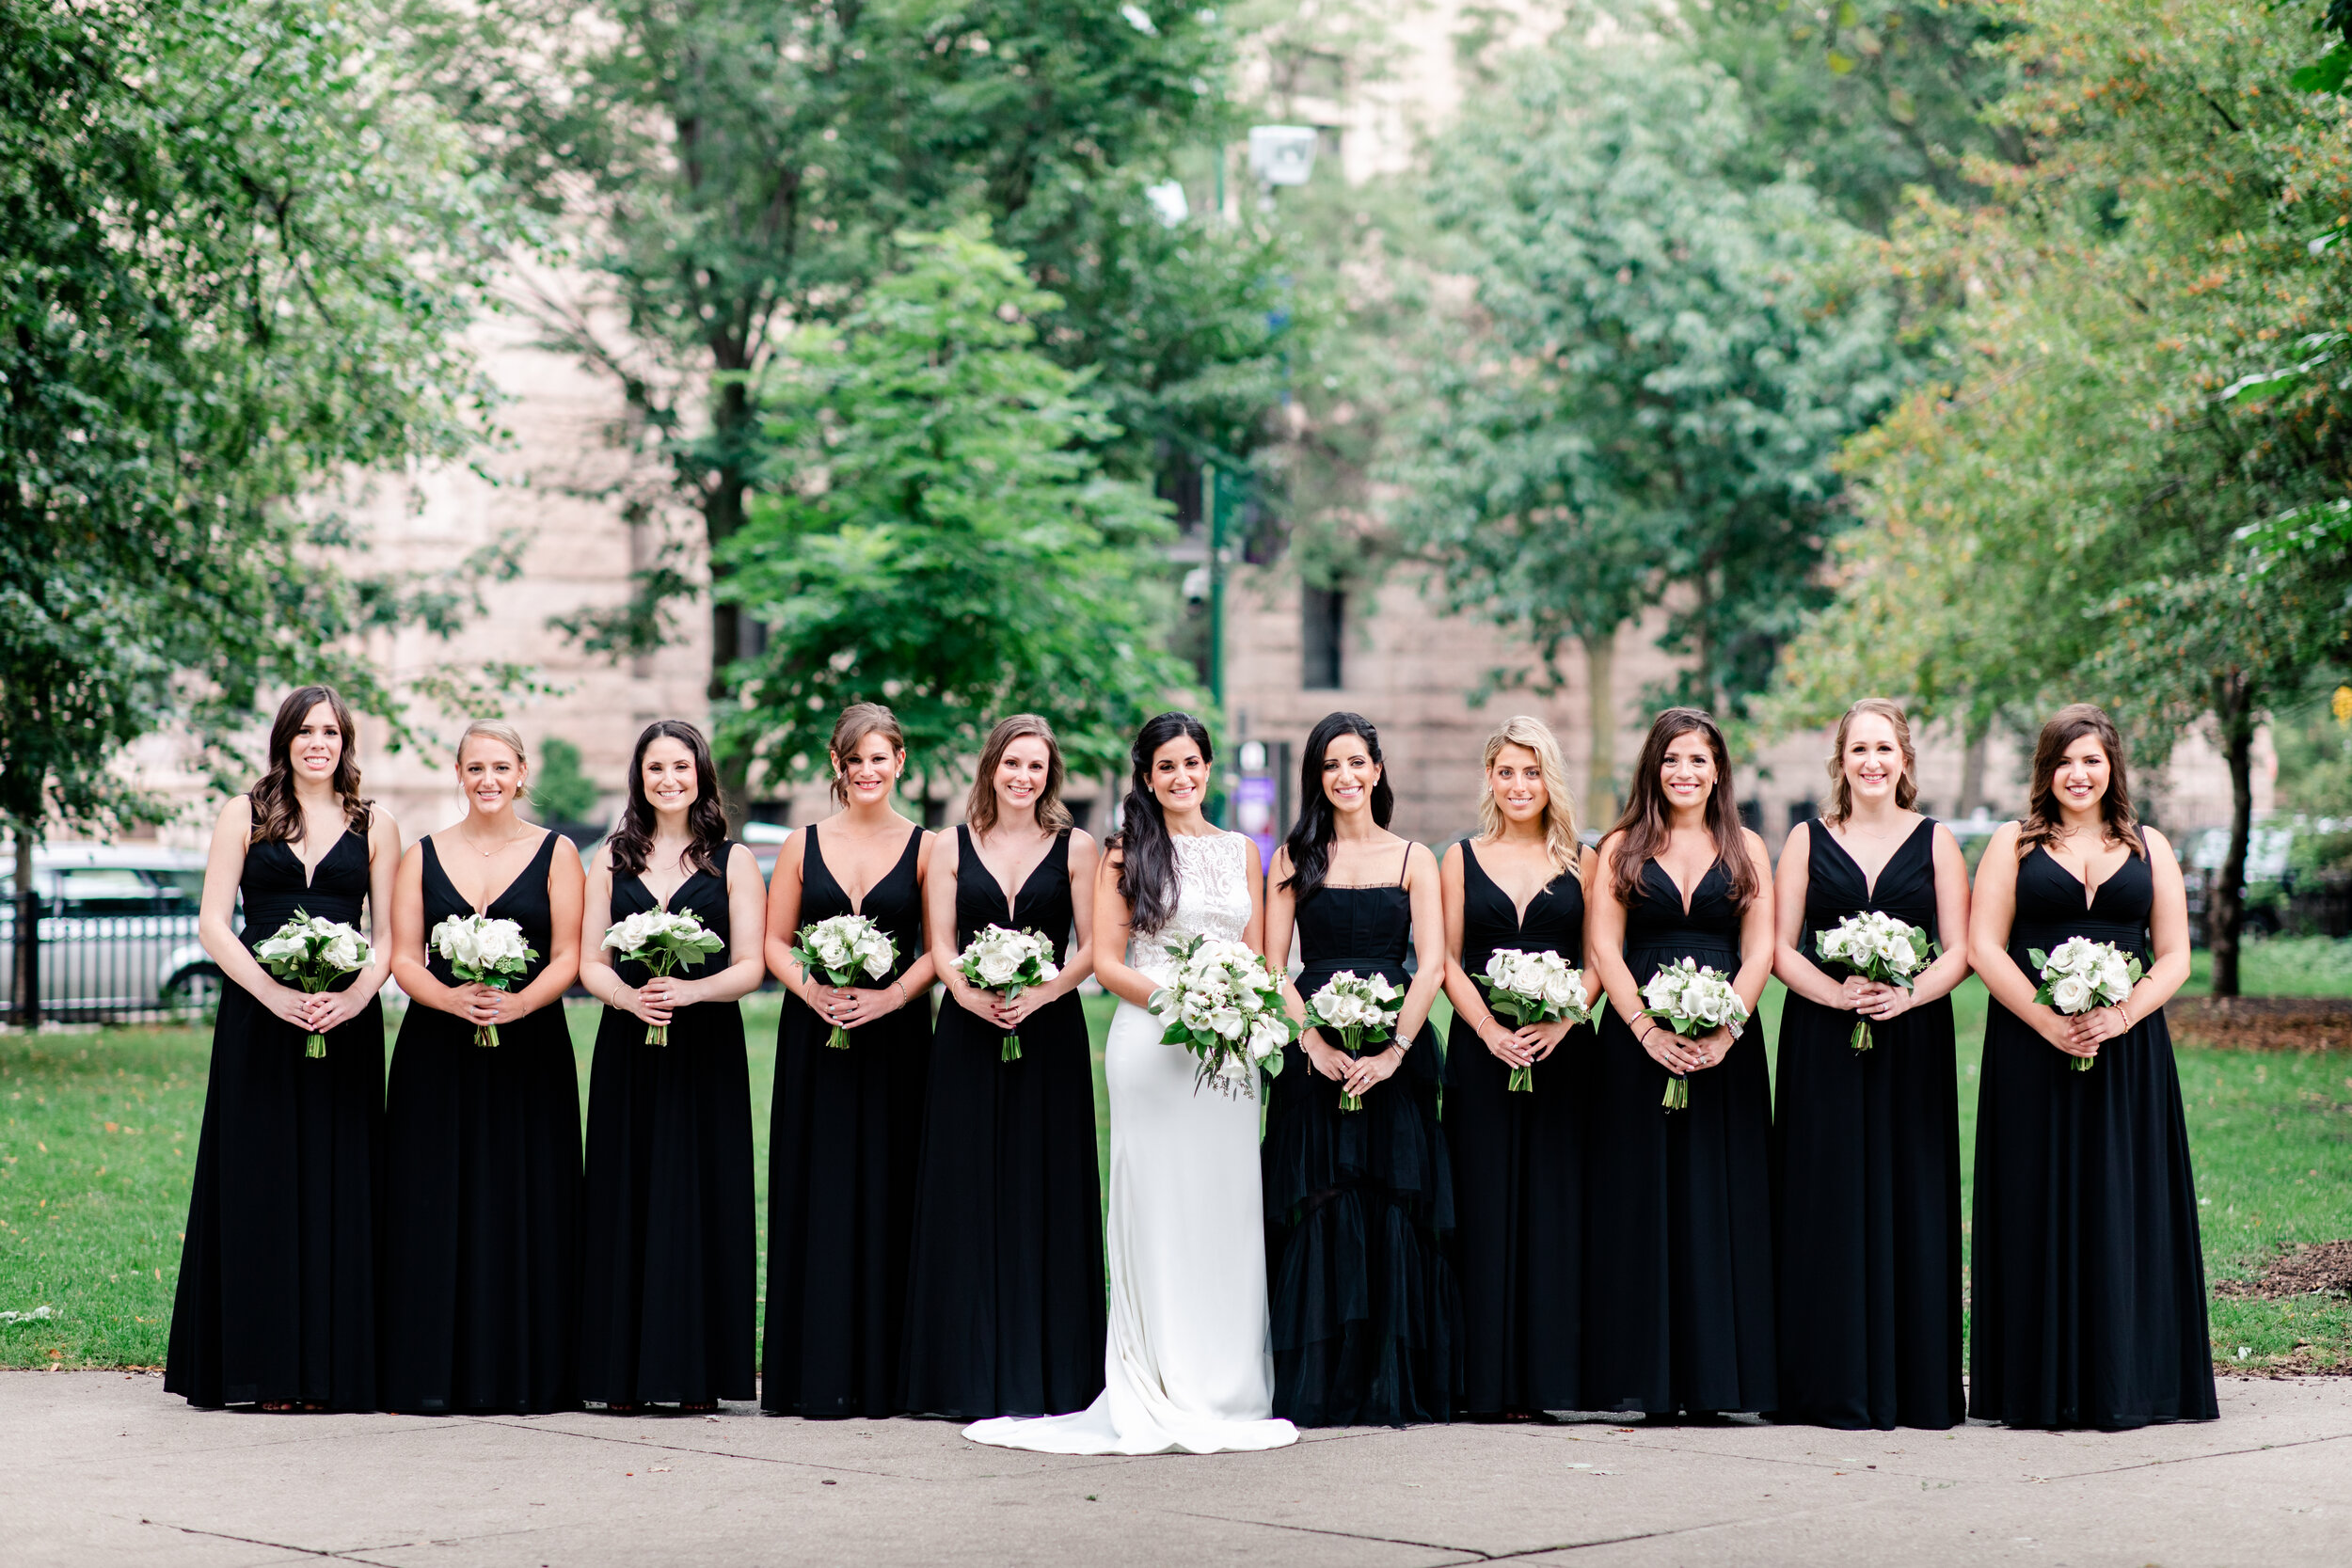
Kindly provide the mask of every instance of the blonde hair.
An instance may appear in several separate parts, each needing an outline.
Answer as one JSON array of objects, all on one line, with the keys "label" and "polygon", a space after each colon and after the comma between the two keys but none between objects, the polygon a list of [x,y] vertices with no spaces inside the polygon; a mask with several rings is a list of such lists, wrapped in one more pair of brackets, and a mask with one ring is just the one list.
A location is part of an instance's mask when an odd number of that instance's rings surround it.
[{"label": "blonde hair", "polygon": [[834,802],[845,808],[849,805],[849,794],[843,760],[846,754],[869,736],[882,735],[895,752],[903,754],[907,747],[904,732],[892,710],[881,704],[861,702],[845,708],[836,720],[828,747],[829,757],[834,768],[830,790]]},{"label": "blonde hair", "polygon": [[512,724],[501,719],[485,718],[471,721],[459,737],[455,750],[455,758],[461,765],[466,745],[476,737],[491,739],[506,747],[514,752],[522,775],[522,782],[517,784],[516,793],[518,799],[529,799],[528,781],[530,770],[528,752],[520,734]]},{"label": "blonde hair", "polygon": [[1857,716],[1873,714],[1887,720],[1893,729],[1903,762],[1903,771],[1896,785],[1895,799],[1898,809],[1910,810],[1917,798],[1916,759],[1907,717],[1901,705],[1891,699],[1869,697],[1856,701],[1839,720],[1827,765],[1832,783],[1830,810],[1822,814],[1824,821],[1842,824],[1851,814],[1851,791],[1844,772],[1843,756],[1851,723]]},{"label": "blonde hair", "polygon": [[1502,749],[1507,745],[1521,747],[1535,755],[1547,796],[1543,815],[1547,850],[1557,871],[1571,870],[1579,862],[1581,847],[1574,805],[1565,782],[1565,768],[1557,739],[1548,726],[1534,717],[1520,715],[1508,719],[1488,736],[1484,749],[1479,813],[1480,837],[1490,839],[1500,836],[1504,822],[1490,784],[1482,782],[1489,775]]}]

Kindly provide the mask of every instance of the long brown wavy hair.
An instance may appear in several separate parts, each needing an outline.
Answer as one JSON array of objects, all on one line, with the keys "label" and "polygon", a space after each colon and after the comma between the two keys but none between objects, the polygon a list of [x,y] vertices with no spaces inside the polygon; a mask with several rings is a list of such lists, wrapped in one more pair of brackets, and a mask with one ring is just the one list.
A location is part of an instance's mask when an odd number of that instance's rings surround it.
[{"label": "long brown wavy hair", "polygon": [[358,736],[353,716],[338,691],[323,684],[297,688],[282,701],[270,728],[264,772],[247,792],[252,824],[249,843],[279,842],[299,843],[305,827],[292,779],[291,744],[313,706],[327,705],[342,735],[342,748],[331,784],[342,802],[347,830],[366,834],[371,824],[373,802],[360,795],[361,774],[357,760]]},{"label": "long brown wavy hair", "polygon": [[642,875],[652,847],[657,816],[644,789],[643,768],[645,752],[656,738],[672,738],[688,747],[695,772],[696,795],[686,811],[690,841],[685,859],[689,866],[720,877],[726,873],[719,853],[726,842],[727,821],[719,800],[718,781],[708,743],[696,726],[681,720],[660,720],[647,726],[636,743],[630,762],[626,807],[609,840],[612,870],[622,875]]},{"label": "long brown wavy hair", "polygon": [[1042,831],[1056,833],[1073,825],[1072,816],[1059,798],[1065,780],[1065,761],[1048,720],[1034,714],[1019,714],[1001,720],[993,729],[985,742],[965,807],[966,824],[975,834],[985,834],[995,826],[998,816],[998,801],[993,777],[1010,743],[1028,736],[1042,740],[1048,752],[1048,769],[1045,782],[1035,801],[1036,823]]},{"label": "long brown wavy hair", "polygon": [[1645,864],[1668,843],[1671,816],[1661,781],[1664,755],[1669,743],[1693,731],[1703,735],[1712,754],[1717,776],[1706,802],[1704,819],[1715,847],[1717,861],[1724,865],[1735,908],[1743,910],[1758,895],[1758,879],[1729,796],[1731,768],[1727,745],[1720,728],[1708,713],[1692,707],[1673,707],[1656,718],[1636,764],[1625,809],[1611,833],[1619,839],[1613,852],[1612,887],[1619,903],[1630,910],[1639,897]]},{"label": "long brown wavy hair", "polygon": [[1824,821],[1838,825],[1851,816],[1852,809],[1851,790],[1844,771],[1843,753],[1853,721],[1860,715],[1874,714],[1890,721],[1904,766],[1894,789],[1897,809],[1911,810],[1917,798],[1915,752],[1907,717],[1901,705],[1890,699],[1873,697],[1857,700],[1839,720],[1827,767],[1832,782],[1830,809],[1822,814]]},{"label": "long brown wavy hair", "polygon": [[2146,858],[2147,850],[2130,796],[2122,737],[2113,721],[2099,707],[2087,704],[2073,704],[2062,708],[2042,726],[2034,752],[2027,815],[2022,822],[2016,848],[2021,860],[2036,847],[2049,845],[2063,830],[2063,817],[2056,798],[2055,776],[2069,747],[2085,736],[2096,736],[2105,752],[2110,768],[2109,784],[2101,804],[2106,840],[2125,845],[2136,857]]}]

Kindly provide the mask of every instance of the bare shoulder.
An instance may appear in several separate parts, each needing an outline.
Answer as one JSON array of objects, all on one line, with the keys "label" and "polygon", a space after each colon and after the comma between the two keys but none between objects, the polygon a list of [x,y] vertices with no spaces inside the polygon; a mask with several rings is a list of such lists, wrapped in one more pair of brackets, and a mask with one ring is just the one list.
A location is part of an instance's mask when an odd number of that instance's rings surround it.
[{"label": "bare shoulder", "polygon": [[2003,823],[1995,829],[1988,843],[1985,860],[1989,861],[1994,858],[1993,851],[1999,850],[2013,856],[2022,832],[2022,823],[2012,820]]},{"label": "bare shoulder", "polygon": [[1407,877],[1417,872],[1423,875],[1435,875],[1438,870],[1438,863],[1436,854],[1427,845],[1413,840],[1407,850]]},{"label": "bare shoulder", "polygon": [[242,793],[231,798],[224,803],[216,820],[216,825],[221,828],[233,828],[242,832],[249,832],[253,821],[252,803],[249,795]]},{"label": "bare shoulder", "polygon": [[[730,884],[738,874],[750,876],[755,882],[759,877],[756,854],[747,846],[740,843],[731,844],[724,873]],[[605,852],[605,847],[599,846],[599,856]]]},{"label": "bare shoulder", "polygon": [[1260,847],[1255,839],[1247,835],[1242,835],[1245,843],[1245,855],[1248,875],[1254,879],[1262,879],[1264,873],[1262,866]]},{"label": "bare shoulder", "polygon": [[1769,872],[1771,865],[1770,854],[1760,834],[1755,831],[1742,827],[1740,831],[1741,839],[1753,862]]},{"label": "bare shoulder", "polygon": [[1448,845],[1439,860],[1440,871],[1450,877],[1459,874],[1464,863],[1464,840],[1455,840]]},{"label": "bare shoulder", "polygon": [[1100,846],[1084,829],[1073,828],[1070,829],[1068,853],[1073,857],[1081,855],[1091,856],[1100,852]]},{"label": "bare shoulder", "polygon": [[1783,863],[1787,862],[1791,854],[1806,854],[1810,850],[1811,821],[1798,823],[1790,828],[1783,846]]},{"label": "bare shoulder", "polygon": [[928,856],[929,863],[951,871],[960,864],[962,833],[942,832],[935,834],[926,833],[926,850],[919,852]]},{"label": "bare shoulder", "polygon": [[401,851],[402,840],[397,822],[390,814],[380,807],[371,807],[368,835],[371,857],[379,852],[389,852],[396,857]]},{"label": "bare shoulder", "polygon": [[2160,857],[2164,861],[2177,863],[2177,853],[2164,834],[2154,828],[2142,825],[2139,831],[2153,863]]}]

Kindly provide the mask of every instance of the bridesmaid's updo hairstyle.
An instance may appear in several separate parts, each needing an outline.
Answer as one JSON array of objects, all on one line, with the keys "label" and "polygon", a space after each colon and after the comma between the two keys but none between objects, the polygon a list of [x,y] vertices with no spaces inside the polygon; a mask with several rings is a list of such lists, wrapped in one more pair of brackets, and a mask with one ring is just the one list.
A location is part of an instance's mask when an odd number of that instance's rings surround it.
[{"label": "bridesmaid's updo hairstyle", "polygon": [[716,789],[716,771],[707,739],[697,727],[684,721],[660,720],[647,726],[635,744],[628,770],[627,804],[609,839],[611,869],[617,875],[642,875],[651,850],[657,816],[644,790],[643,769],[645,753],[655,739],[670,738],[688,748],[695,775],[696,793],[686,813],[690,842],[684,858],[690,867],[722,877],[725,870],[719,857],[726,839],[727,821]]},{"label": "bridesmaid's updo hairstyle", "polygon": [[1675,740],[1691,733],[1702,734],[1713,756],[1717,780],[1706,802],[1704,819],[1715,847],[1716,860],[1724,866],[1734,905],[1743,911],[1759,891],[1758,880],[1729,796],[1731,768],[1726,741],[1712,716],[1695,707],[1675,706],[1659,714],[1639,755],[1624,812],[1611,832],[1618,839],[1612,852],[1612,889],[1619,903],[1629,910],[1640,898],[1646,863],[1666,847],[1672,817],[1661,778],[1666,749]]},{"label": "bridesmaid's updo hairstyle", "polygon": [[[1566,786],[1564,762],[1555,735],[1539,720],[1523,714],[1507,719],[1486,741],[1482,761],[1482,781],[1490,773],[1501,752],[1507,745],[1525,749],[1536,756],[1546,793],[1543,821],[1548,851],[1556,872],[1573,868],[1580,858],[1579,830],[1573,800]],[[1490,784],[1482,782],[1478,806],[1480,836],[1490,839],[1500,836],[1504,822]]]},{"label": "bridesmaid's updo hairstyle", "polygon": [[2056,796],[2055,777],[2070,746],[2087,735],[2098,738],[2109,765],[2109,783],[2101,805],[2106,839],[2125,846],[2133,855],[2145,859],[2147,852],[2129,791],[2122,736],[2106,711],[2090,704],[2073,704],[2061,708],[2042,728],[2033,757],[2028,809],[2016,843],[2020,861],[2038,846],[2046,846],[2058,835],[2064,819]]},{"label": "bridesmaid's updo hairstyle", "polygon": [[1841,824],[1851,815],[1851,792],[1844,772],[1843,758],[1852,722],[1858,716],[1873,714],[1889,721],[1904,765],[1896,785],[1895,799],[1898,809],[1911,810],[1917,797],[1915,752],[1907,717],[1901,705],[1891,699],[1872,697],[1856,701],[1839,720],[1827,767],[1832,783],[1830,810],[1823,814],[1825,821]]},{"label": "bridesmaid's updo hairstyle", "polygon": [[1122,806],[1120,832],[1110,842],[1120,857],[1118,886],[1130,907],[1130,927],[1136,933],[1150,935],[1162,929],[1174,913],[1180,898],[1179,873],[1164,815],[1152,786],[1152,768],[1156,752],[1170,742],[1184,737],[1197,745],[1204,763],[1213,761],[1214,752],[1205,725],[1188,712],[1169,711],[1149,720],[1138,733],[1133,746],[1131,788]]},{"label": "bridesmaid's updo hairstyle", "polygon": [[906,749],[905,733],[890,708],[876,703],[856,703],[844,709],[836,720],[827,750],[834,769],[830,791],[836,804],[846,808],[850,802],[844,757],[869,736],[882,735],[895,751],[902,756]]},{"label": "bridesmaid's updo hairstyle", "polygon": [[1285,841],[1291,873],[1281,885],[1294,891],[1296,903],[1303,904],[1322,889],[1327,870],[1328,850],[1336,831],[1336,812],[1322,783],[1326,756],[1333,743],[1350,735],[1362,740],[1371,760],[1382,772],[1371,792],[1370,808],[1375,824],[1386,829],[1393,813],[1393,792],[1389,783],[1375,727],[1360,714],[1343,711],[1327,714],[1311,732],[1301,764],[1300,812]]},{"label": "bridesmaid's updo hairstyle", "polygon": [[1004,753],[1013,741],[1030,736],[1042,741],[1049,756],[1046,781],[1035,802],[1035,816],[1040,829],[1057,833],[1073,824],[1070,814],[1059,799],[1066,774],[1064,756],[1048,721],[1039,715],[1022,714],[1003,719],[993,727],[985,743],[966,804],[965,822],[974,833],[984,834],[997,825],[998,804],[993,779]]},{"label": "bridesmaid's updo hairstyle", "polygon": [[342,748],[331,784],[342,803],[348,830],[366,834],[372,819],[372,801],[360,797],[361,776],[357,760],[358,736],[352,714],[339,692],[329,686],[310,685],[294,689],[280,705],[270,727],[264,772],[247,792],[252,826],[249,843],[300,842],[304,830],[303,816],[295,798],[291,750],[295,736],[314,706],[327,705],[342,735]]},{"label": "bridesmaid's updo hairstyle", "polygon": [[509,749],[515,755],[520,775],[516,793],[517,800],[529,799],[529,764],[527,750],[520,733],[510,723],[501,719],[485,718],[471,721],[460,736],[454,753],[455,761],[462,766],[466,746],[478,737],[489,739]]}]

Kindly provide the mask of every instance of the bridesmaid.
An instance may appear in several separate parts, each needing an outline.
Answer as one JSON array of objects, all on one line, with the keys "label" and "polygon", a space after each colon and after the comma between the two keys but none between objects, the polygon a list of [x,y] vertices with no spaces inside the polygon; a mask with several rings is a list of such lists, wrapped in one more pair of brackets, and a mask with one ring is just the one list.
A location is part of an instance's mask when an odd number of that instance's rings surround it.
[{"label": "bridesmaid", "polygon": [[[707,741],[692,724],[665,719],[642,733],[631,762],[627,810],[588,869],[580,969],[583,987],[606,1005],[596,1037],[587,1125],[580,1396],[620,1415],[655,1402],[714,1411],[718,1401],[754,1399],[755,1260],[750,1092],[739,1000],[763,981],[764,885],[750,849],[729,842]],[[725,943],[720,952],[660,978],[602,945],[610,925],[652,909],[691,914]],[[667,1045],[646,1043],[648,1025],[667,1026]]]},{"label": "bridesmaid", "polygon": [[[1285,974],[1295,927],[1306,967],[1283,990],[1294,1018],[1305,1018],[1305,1001],[1342,969],[1407,987],[1393,1042],[1353,1057],[1313,1030],[1285,1049],[1283,1070],[1273,1081],[1263,1156],[1275,1370],[1274,1415],[1301,1426],[1402,1424],[1450,1419],[1459,1371],[1461,1307],[1443,1241],[1454,1225],[1450,1173],[1437,1115],[1440,1063],[1426,1018],[1447,974],[1438,868],[1428,849],[1387,831],[1393,805],[1374,726],[1359,714],[1329,714],[1311,732],[1302,761],[1301,814],[1270,869],[1266,955],[1275,974]],[[1342,1091],[1362,1096],[1361,1111],[1340,1111]],[[1408,950],[1418,965],[1406,985]]]},{"label": "bridesmaid", "polygon": [[[2120,734],[2100,708],[2073,704],[2044,724],[2034,753],[2028,816],[1995,832],[1979,865],[1970,934],[1971,958],[1990,992],[1979,1099],[1973,1229],[1970,1415],[2023,1427],[2119,1430],[2217,1416],[2196,1196],[2178,1079],[2163,1006],[2190,974],[2189,936],[2184,880],[2169,843],[2135,817]],[[2122,1004],[2069,1018],[2031,1000],[2039,983],[2028,950],[2051,950],[2074,935],[2118,946],[2142,959],[2146,973]]]},{"label": "bridesmaid", "polygon": [[[371,1411],[376,1403],[375,1211],[381,1192],[383,1027],[378,990],[390,971],[392,879],[401,848],[394,821],[361,797],[352,715],[333,689],[309,685],[281,703],[271,728],[263,776],[222,809],[213,839],[200,904],[199,938],[225,975],[170,1333],[166,1388],[202,1407],[254,1403],[265,1410]],[[309,995],[274,978],[249,951],[298,911],[372,930],[373,962],[326,992]],[[246,911],[242,941],[229,924],[240,892]],[[307,1035],[326,1036],[324,1059],[305,1055]]]},{"label": "bridesmaid", "polygon": [[[1445,990],[1455,1010],[1447,1046],[1444,1112],[1456,1212],[1455,1251],[1465,1324],[1460,1407],[1474,1418],[1527,1419],[1540,1411],[1581,1409],[1582,1167],[1592,1035],[1583,1028],[1565,1052],[1565,1021],[1519,1027],[1497,1018],[1477,980],[1496,949],[1558,953],[1572,968],[1583,965],[1584,880],[1594,855],[1581,845],[1556,738],[1540,721],[1520,715],[1506,721],[1486,740],[1479,835],[1450,847],[1440,867],[1446,944]],[[1509,1092],[1512,1072],[1534,1064],[1532,1092]],[[1598,996],[1597,979],[1585,974],[1587,995]]]},{"label": "bridesmaid", "polygon": [[[1687,957],[1726,974],[1752,1014],[1772,971],[1773,906],[1768,857],[1758,835],[1740,826],[1730,800],[1728,750],[1717,724],[1701,710],[1677,706],[1657,718],[1637,764],[1625,811],[1598,849],[1587,923],[1588,958],[1610,999],[1596,1053],[1587,1198],[1587,1257],[1607,1261],[1586,1277],[1583,1393],[1589,1407],[1661,1418],[1775,1408],[1769,1074],[1762,1043],[1724,1028],[1689,1039],[1645,1015],[1642,989],[1660,968]],[[1686,1110],[1661,1108],[1669,1073],[1691,1075]]]},{"label": "bridesmaid", "polygon": [[[510,724],[486,719],[470,723],[460,739],[455,768],[469,807],[461,822],[421,840],[403,857],[394,892],[394,974],[411,1001],[389,1069],[383,1310],[383,1408],[407,1413],[546,1412],[577,1407],[581,1175],[577,1068],[561,998],[578,974],[584,873],[570,841],[517,818],[515,807],[527,789],[526,749]],[[447,960],[428,950],[429,933],[444,920],[478,912],[516,922],[537,957],[508,991],[456,980]],[[475,1031],[495,1023],[500,1044],[477,1047]]]},{"label": "bridesmaid", "polygon": [[[766,927],[766,964],[791,993],[783,1003],[771,1117],[769,1246],[761,1404],[770,1413],[815,1417],[885,1416],[898,1412],[915,1167],[931,1048],[930,997],[935,969],[923,932],[923,886],[930,838],[891,803],[905,765],[904,735],[888,707],[858,703],[837,719],[829,749],[838,812],[787,841],[773,871]],[[870,987],[834,988],[805,973],[791,952],[803,926],[847,913],[864,913],[894,941],[898,961],[891,975]],[[853,1032],[847,1049],[830,1049],[826,1038],[835,1022]]]},{"label": "bridesmaid", "polygon": [[[1893,701],[1858,701],[1840,721],[1830,766],[1831,811],[1791,831],[1777,865],[1775,973],[1787,986],[1777,1047],[1780,1275],[1779,1418],[1837,1428],[1952,1427],[1963,1419],[1958,1100],[1950,990],[1966,975],[1967,868],[1952,833],[1915,812],[1915,756],[1905,714]],[[1946,948],[1906,989],[1825,974],[1816,963],[1818,934],[1864,911],[1881,911],[1920,928]],[[1857,1053],[1850,1043],[1858,1017],[1870,1024],[1874,1047]]]},{"label": "bridesmaid", "polygon": [[[1084,1410],[1104,1388],[1105,1317],[1101,1189],[1089,1037],[1076,986],[1092,972],[1092,894],[1097,849],[1059,801],[1064,758],[1045,719],[1023,714],[999,721],[986,741],[966,806],[966,822],[934,847],[926,889],[932,961],[949,994],[937,1025],[917,1185],[910,1278],[903,1408],[966,1420]],[[1059,974],[1009,1002],[974,987],[955,968],[963,947],[991,926],[1038,931],[1053,940]],[[1018,1031],[1022,1056],[1001,1061],[1002,1037]]]}]

